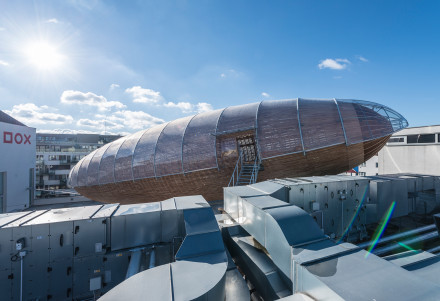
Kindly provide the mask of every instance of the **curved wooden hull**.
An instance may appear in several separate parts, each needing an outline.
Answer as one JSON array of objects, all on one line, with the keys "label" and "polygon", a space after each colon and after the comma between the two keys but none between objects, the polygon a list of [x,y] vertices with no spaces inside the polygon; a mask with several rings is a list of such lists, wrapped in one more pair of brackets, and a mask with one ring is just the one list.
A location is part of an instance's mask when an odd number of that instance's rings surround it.
[{"label": "curved wooden hull", "polygon": [[[116,202],[125,204],[134,203],[154,202],[177,196],[194,195],[200,194],[209,201],[223,199],[223,187],[228,185],[235,164],[225,164],[220,169],[214,168],[182,174],[171,175],[158,178],[150,178],[100,185],[75,188],[79,193],[91,199],[104,202]],[[265,170],[259,172],[258,177],[259,181],[276,178],[308,176],[317,176],[341,173],[366,161],[378,152],[386,143],[390,136],[386,136],[376,139],[351,145],[341,144],[315,150],[275,157],[261,160]],[[234,163],[235,159],[229,162]]]}]

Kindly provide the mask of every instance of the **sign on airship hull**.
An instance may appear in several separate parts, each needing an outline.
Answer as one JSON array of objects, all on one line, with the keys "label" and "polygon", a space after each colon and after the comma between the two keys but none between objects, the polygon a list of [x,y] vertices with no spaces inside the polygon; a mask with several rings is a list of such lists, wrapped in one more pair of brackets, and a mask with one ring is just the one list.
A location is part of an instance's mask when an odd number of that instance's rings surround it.
[{"label": "sign on airship hull", "polygon": [[309,176],[341,173],[369,159],[383,147],[391,134],[407,126],[407,122],[400,114],[389,108],[373,102],[336,99],[299,99],[273,100],[225,108],[179,119],[126,136],[104,146],[85,157],[73,168],[69,176],[69,184],[83,195],[97,201],[127,203],[158,201],[175,196],[202,194],[207,200],[222,199],[222,187],[253,182],[257,176],[259,181],[282,177]]}]

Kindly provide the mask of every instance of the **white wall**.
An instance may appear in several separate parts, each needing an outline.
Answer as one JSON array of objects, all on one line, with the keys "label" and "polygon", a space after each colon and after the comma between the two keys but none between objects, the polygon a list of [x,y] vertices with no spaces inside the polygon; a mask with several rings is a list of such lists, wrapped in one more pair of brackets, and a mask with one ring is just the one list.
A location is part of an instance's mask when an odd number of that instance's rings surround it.
[{"label": "white wall", "polygon": [[402,173],[417,173],[431,175],[440,175],[440,145],[430,144],[432,145],[398,145],[394,146],[386,145],[379,153],[379,174]]},{"label": "white wall", "polygon": [[[29,192],[29,172],[31,168],[35,169],[36,151],[36,130],[33,128],[0,122],[0,172],[6,172],[6,188],[4,204],[4,211],[9,212],[15,210],[20,210],[29,207],[30,203]],[[34,190],[34,186],[30,189]]]}]

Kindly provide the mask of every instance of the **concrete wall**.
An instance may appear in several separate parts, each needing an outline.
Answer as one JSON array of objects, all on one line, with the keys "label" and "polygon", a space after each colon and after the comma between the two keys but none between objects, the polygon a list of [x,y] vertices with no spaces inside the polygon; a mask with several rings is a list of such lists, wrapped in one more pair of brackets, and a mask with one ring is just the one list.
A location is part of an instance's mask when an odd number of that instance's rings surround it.
[{"label": "concrete wall", "polygon": [[6,172],[6,188],[3,208],[0,209],[5,212],[9,212],[15,210],[20,210],[29,207],[30,203],[30,192],[34,192],[34,187],[29,190],[30,183],[29,178],[30,169],[35,169],[36,151],[36,130],[33,128],[0,122],[0,172]]},{"label": "concrete wall", "polygon": [[416,173],[432,175],[440,175],[440,145],[432,144],[430,145],[392,145],[394,146],[386,145],[379,153],[379,174],[400,173]]}]

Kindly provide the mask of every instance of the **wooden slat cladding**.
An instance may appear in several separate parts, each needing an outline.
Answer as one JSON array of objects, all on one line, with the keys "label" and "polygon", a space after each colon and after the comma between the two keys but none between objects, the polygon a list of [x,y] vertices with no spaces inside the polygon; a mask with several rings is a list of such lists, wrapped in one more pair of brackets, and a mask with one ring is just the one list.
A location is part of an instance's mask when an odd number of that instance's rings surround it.
[{"label": "wooden slat cladding", "polygon": [[126,139],[126,137],[123,137],[113,142],[103,155],[99,168],[99,184],[103,184],[114,183],[115,181],[114,175],[115,157],[119,149],[122,144]]},{"label": "wooden slat cladding", "polygon": [[152,128],[146,131],[140,138],[134,151],[133,160],[132,162],[133,174],[134,179],[138,179],[151,177],[155,177],[154,166],[154,157],[156,148],[156,144],[159,137],[163,130],[168,124],[163,124]]},{"label": "wooden slat cladding", "polygon": [[302,152],[302,145],[297,115],[297,100],[276,100],[278,101],[266,102],[262,102],[258,110],[257,123],[257,136],[262,158],[270,157],[297,152]]},{"label": "wooden slat cladding", "polygon": [[[376,153],[386,142],[389,135],[407,123],[397,112],[375,103],[340,99],[336,100],[291,99],[267,101],[231,107],[221,110],[206,112],[169,122],[129,136],[104,146],[78,163],[70,174],[72,186],[79,191],[89,194],[98,200],[117,198],[141,200],[146,198],[157,200],[176,195],[201,194],[208,194],[207,199],[221,198],[221,188],[227,185],[238,159],[239,149],[238,140],[245,144],[249,141],[249,145],[241,146],[248,158],[248,163],[252,163],[258,151],[265,168],[259,179],[278,177],[333,174],[345,171],[363,162]],[[391,113],[396,126],[394,130],[388,117]],[[118,187],[117,191],[110,187]]]},{"label": "wooden slat cladding", "polygon": [[109,146],[110,148],[110,143],[105,145],[98,149],[94,155],[88,155],[92,158],[90,162],[88,167],[87,178],[87,185],[98,185],[99,183],[99,169],[102,157],[106,151]]},{"label": "wooden slat cladding", "polygon": [[186,130],[183,141],[183,166],[184,172],[188,172],[208,168],[217,167],[216,158],[216,138],[215,133],[218,120],[223,110],[214,111],[196,115],[190,122]]},{"label": "wooden slat cladding", "polygon": [[341,113],[341,116],[343,120],[344,126],[346,132],[347,140],[348,144],[353,144],[358,143],[363,141],[363,134],[360,123],[359,117],[353,103],[349,103],[340,101],[338,101],[338,105]]},{"label": "wooden slat cladding", "polygon": [[[177,196],[201,194],[209,201],[223,199],[223,187],[228,184],[234,165],[229,166],[223,165],[223,169],[217,170],[216,168],[188,173],[184,175],[175,175],[158,178],[151,178],[110,184],[76,188],[79,193],[94,200],[106,202],[133,203],[158,201]],[[319,176],[329,174],[338,174],[358,165],[379,151],[390,137],[384,137],[378,139],[347,146],[343,144],[308,152],[305,156],[301,153],[271,158],[263,161],[264,170],[259,173],[259,181],[276,178],[306,176]],[[230,139],[235,138],[230,135]]]},{"label": "wooden slat cladding", "polygon": [[129,135],[121,146],[116,156],[115,161],[114,170],[115,168],[115,181],[117,182],[124,181],[133,180],[132,166],[133,156],[134,150],[140,138],[144,132],[140,131],[130,136]]},{"label": "wooden slat cladding", "polygon": [[335,102],[332,100],[308,100],[298,99],[299,115],[305,150],[311,150],[341,143],[345,143],[345,140],[340,117]]},{"label": "wooden slat cladding", "polygon": [[259,103],[253,103],[251,104],[229,107],[224,110],[219,120],[217,131],[217,134],[219,134],[237,131],[241,131],[245,129],[254,128],[256,124],[255,122],[257,109],[258,109]]},{"label": "wooden slat cladding", "polygon": [[190,116],[170,122],[163,130],[157,142],[156,148],[155,159],[156,176],[160,177],[161,176],[183,173],[182,164],[182,143],[185,130],[192,117]]}]

